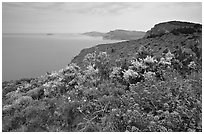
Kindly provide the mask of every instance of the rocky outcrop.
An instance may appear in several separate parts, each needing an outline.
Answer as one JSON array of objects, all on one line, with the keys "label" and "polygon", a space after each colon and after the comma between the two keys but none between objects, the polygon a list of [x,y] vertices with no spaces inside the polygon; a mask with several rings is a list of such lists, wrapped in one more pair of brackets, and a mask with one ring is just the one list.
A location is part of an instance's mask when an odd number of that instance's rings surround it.
[{"label": "rocky outcrop", "polygon": [[146,38],[150,38],[158,36],[161,36],[165,34],[171,33],[175,35],[184,34],[192,34],[196,32],[201,32],[202,30],[202,26],[201,24],[197,24],[188,22],[172,21],[168,22],[166,22],[157,24],[150,30],[146,32],[145,36]]}]

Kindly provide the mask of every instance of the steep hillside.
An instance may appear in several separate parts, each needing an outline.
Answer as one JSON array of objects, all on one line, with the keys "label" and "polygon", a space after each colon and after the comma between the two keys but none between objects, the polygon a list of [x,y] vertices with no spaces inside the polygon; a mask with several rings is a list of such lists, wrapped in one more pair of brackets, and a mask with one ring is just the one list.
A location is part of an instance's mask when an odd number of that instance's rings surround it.
[{"label": "steep hillside", "polygon": [[73,62],[78,64],[78,65],[83,67],[83,59],[86,54],[95,52],[105,51],[110,55],[112,63],[113,64],[116,59],[123,58],[128,59],[135,55],[140,47],[141,46],[151,49],[152,52],[154,56],[160,57],[163,51],[164,51],[168,48],[173,53],[179,50],[180,49],[183,51],[187,51],[196,55],[201,61],[202,43],[202,38],[201,25],[192,23],[182,22],[173,21],[171,22],[161,23],[156,25],[149,31],[147,33],[144,38],[136,40],[126,41],[117,43],[105,44],[101,44],[91,48],[84,49],[71,61]]}]

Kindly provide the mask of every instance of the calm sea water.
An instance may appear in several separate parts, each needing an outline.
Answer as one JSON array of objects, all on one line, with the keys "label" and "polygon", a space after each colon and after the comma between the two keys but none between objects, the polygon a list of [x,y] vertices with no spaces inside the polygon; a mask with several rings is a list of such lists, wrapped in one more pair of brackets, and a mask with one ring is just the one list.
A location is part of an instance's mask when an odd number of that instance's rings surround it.
[{"label": "calm sea water", "polygon": [[2,80],[4,81],[21,79],[22,78],[27,78],[38,77],[45,74],[46,72],[57,71],[62,68],[64,68],[71,60],[75,56],[84,48],[92,47],[98,44],[114,42],[117,41],[111,40],[104,40],[98,37],[91,37],[74,34],[56,34],[52,35],[38,34],[3,34],[2,43]]}]

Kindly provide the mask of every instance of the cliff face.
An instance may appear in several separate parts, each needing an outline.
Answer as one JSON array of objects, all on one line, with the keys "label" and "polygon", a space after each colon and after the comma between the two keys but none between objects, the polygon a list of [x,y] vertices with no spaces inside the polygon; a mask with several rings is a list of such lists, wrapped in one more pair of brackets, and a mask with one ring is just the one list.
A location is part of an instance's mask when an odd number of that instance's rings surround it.
[{"label": "cliff face", "polygon": [[141,45],[152,50],[154,56],[159,57],[160,57],[163,52],[164,51],[168,48],[172,52],[174,52],[180,49],[189,53],[192,53],[201,59],[202,58],[201,53],[202,55],[202,25],[193,23],[183,22],[172,21],[172,22],[161,23],[156,25],[150,30],[146,33],[145,37],[141,38],[141,39],[108,44],[101,44],[91,48],[85,49],[82,50],[79,55],[75,56],[72,62],[76,63],[80,66],[83,67],[83,60],[85,55],[89,53],[104,51],[105,51],[110,55],[112,62],[110,63],[114,64],[115,60],[120,58],[124,58],[129,59],[135,55]]}]

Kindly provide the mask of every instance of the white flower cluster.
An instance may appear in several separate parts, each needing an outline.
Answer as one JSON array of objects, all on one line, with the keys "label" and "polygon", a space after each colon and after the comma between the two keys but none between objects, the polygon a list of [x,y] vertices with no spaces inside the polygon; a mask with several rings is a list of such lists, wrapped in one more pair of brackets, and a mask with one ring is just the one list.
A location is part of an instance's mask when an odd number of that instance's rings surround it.
[{"label": "white flower cluster", "polygon": [[97,57],[100,61],[107,60],[108,59],[108,55],[107,52],[100,52],[98,56]]},{"label": "white flower cluster", "polygon": [[169,60],[169,62],[174,58],[174,54],[173,54],[169,51],[170,52],[166,53],[165,57],[168,62]]},{"label": "white flower cluster", "polygon": [[28,96],[23,96],[19,98],[14,102],[14,106],[16,104],[20,104],[26,102],[31,102],[33,100],[32,97]]},{"label": "white flower cluster", "polygon": [[147,71],[149,72],[145,72],[143,76],[146,78],[144,79],[151,79],[156,75],[155,72]]},{"label": "white flower cluster", "polygon": [[31,87],[31,84],[26,83],[24,86],[24,88],[28,88]]},{"label": "white flower cluster", "polygon": [[98,56],[99,57],[107,57],[107,55],[108,57],[107,52],[100,52]]},{"label": "white flower cluster", "polygon": [[10,109],[14,106],[12,105],[5,105],[4,107],[3,105],[2,111],[10,111]]},{"label": "white flower cluster", "polygon": [[91,65],[93,65],[95,63],[96,57],[96,53],[90,53],[85,56],[83,61],[88,64]]},{"label": "white flower cluster", "polygon": [[196,67],[196,65],[194,61],[191,61],[188,66],[190,68],[195,69]]},{"label": "white flower cluster", "polygon": [[55,71],[53,72],[49,75],[49,76],[53,78],[58,77],[59,74]]},{"label": "white flower cluster", "polygon": [[74,63],[72,63],[69,65],[64,69],[61,69],[59,72],[66,74],[67,73],[75,73],[79,71],[80,69],[81,68]]},{"label": "white flower cluster", "polygon": [[93,66],[88,66],[86,71],[85,69],[85,73],[88,75],[90,75],[97,74],[99,70],[98,69],[97,67],[96,70]]},{"label": "white flower cluster", "polygon": [[174,53],[173,55],[169,50],[169,52],[165,54],[165,58],[162,57],[160,60],[159,64],[167,65],[171,65],[171,61],[174,57]]},{"label": "white flower cluster", "polygon": [[45,95],[49,95],[51,91],[52,92],[57,90],[58,89],[56,88],[62,85],[62,84],[59,80],[61,79],[56,79],[58,80],[52,81],[47,82],[41,86],[45,87],[44,88],[44,93]]},{"label": "white flower cluster", "polygon": [[84,71],[85,75],[86,78],[84,79],[90,79],[96,81],[98,79],[98,75],[99,71],[96,67],[96,69],[92,66],[91,65],[86,68],[88,69]]},{"label": "white flower cluster", "polygon": [[144,60],[145,63],[156,63],[157,61],[157,60],[150,56],[147,56]]},{"label": "white flower cluster", "polygon": [[133,69],[127,69],[129,70],[125,71],[123,76],[126,81],[130,81],[129,80],[130,77],[134,78],[138,77],[138,73],[132,70]]},{"label": "white flower cluster", "polygon": [[159,62],[159,64],[167,65],[171,65],[171,62],[166,60],[166,59],[162,57]]},{"label": "white flower cluster", "polygon": [[119,75],[121,68],[122,67],[114,67],[113,70],[110,75],[110,78],[114,78],[121,77]]},{"label": "white flower cluster", "polygon": [[145,69],[146,68],[148,67],[142,63],[144,62],[140,61],[139,62],[136,58],[136,60],[132,60],[131,63],[133,66],[134,67],[138,69],[141,68]]}]

